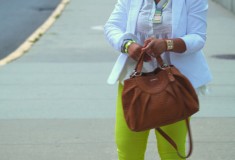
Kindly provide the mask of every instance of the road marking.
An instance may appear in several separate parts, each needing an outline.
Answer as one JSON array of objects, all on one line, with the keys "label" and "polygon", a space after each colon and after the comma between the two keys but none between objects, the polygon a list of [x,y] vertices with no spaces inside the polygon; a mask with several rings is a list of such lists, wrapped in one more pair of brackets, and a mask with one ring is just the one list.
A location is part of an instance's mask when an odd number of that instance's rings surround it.
[{"label": "road marking", "polygon": [[91,28],[92,30],[103,31],[103,25],[99,25],[95,26],[92,26]]},{"label": "road marking", "polygon": [[21,44],[16,50],[11,53],[6,57],[1,60],[0,61],[0,67],[6,65],[6,64],[11,62],[19,58],[30,49],[35,42],[49,29],[62,13],[62,12],[70,1],[71,0],[62,0],[60,4],[59,4],[55,10],[42,25],[29,36],[26,41]]}]

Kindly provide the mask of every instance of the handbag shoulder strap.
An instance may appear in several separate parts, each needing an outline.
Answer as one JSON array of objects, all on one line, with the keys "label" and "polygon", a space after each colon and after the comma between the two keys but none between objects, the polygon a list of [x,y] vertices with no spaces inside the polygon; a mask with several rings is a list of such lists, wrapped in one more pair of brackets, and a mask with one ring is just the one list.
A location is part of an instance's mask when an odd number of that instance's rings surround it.
[{"label": "handbag shoulder strap", "polygon": [[188,130],[189,142],[189,150],[187,156],[184,156],[180,153],[179,152],[177,145],[172,138],[169,137],[162,129],[158,128],[155,129],[171,144],[177,152],[179,156],[180,157],[184,159],[190,157],[190,156],[192,153],[193,147],[192,136],[190,126],[189,120],[188,118],[184,121],[186,121],[186,125]]}]

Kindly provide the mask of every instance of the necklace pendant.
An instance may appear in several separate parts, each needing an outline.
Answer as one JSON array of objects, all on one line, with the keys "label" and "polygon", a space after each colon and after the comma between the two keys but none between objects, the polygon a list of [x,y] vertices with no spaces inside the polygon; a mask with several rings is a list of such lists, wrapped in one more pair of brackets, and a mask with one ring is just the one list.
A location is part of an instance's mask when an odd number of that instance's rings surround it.
[{"label": "necklace pendant", "polygon": [[153,18],[153,23],[160,24],[162,23],[162,15],[160,14],[155,14]]}]

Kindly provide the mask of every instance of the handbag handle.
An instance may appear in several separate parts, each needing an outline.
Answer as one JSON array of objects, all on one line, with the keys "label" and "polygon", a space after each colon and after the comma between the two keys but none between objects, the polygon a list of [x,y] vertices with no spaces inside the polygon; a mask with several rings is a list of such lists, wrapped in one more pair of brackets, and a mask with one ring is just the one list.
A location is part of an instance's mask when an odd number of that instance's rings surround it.
[{"label": "handbag handle", "polygon": [[[135,75],[141,75],[144,61],[144,57],[146,54],[146,53],[142,51],[140,56],[137,62],[135,69]],[[168,65],[165,65],[162,58],[160,57],[162,56],[157,56],[156,59],[158,63],[161,67],[162,68],[163,68]]]},{"label": "handbag handle", "polygon": [[185,156],[182,155],[179,151],[177,145],[172,138],[171,138],[160,128],[156,128],[157,131],[171,144],[177,152],[179,157],[180,157],[184,159],[190,157],[190,156],[192,153],[193,147],[192,136],[191,132],[189,119],[187,119],[189,118],[185,119],[188,132],[189,140],[189,150],[187,155]]}]

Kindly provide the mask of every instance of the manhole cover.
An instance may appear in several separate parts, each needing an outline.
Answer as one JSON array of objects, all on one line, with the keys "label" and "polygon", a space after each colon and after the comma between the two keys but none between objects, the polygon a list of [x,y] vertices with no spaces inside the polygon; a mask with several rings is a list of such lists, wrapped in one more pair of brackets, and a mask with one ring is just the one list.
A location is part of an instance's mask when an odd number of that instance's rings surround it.
[{"label": "manhole cover", "polygon": [[235,60],[235,54],[220,54],[212,56],[213,57],[219,59],[233,60]]}]

